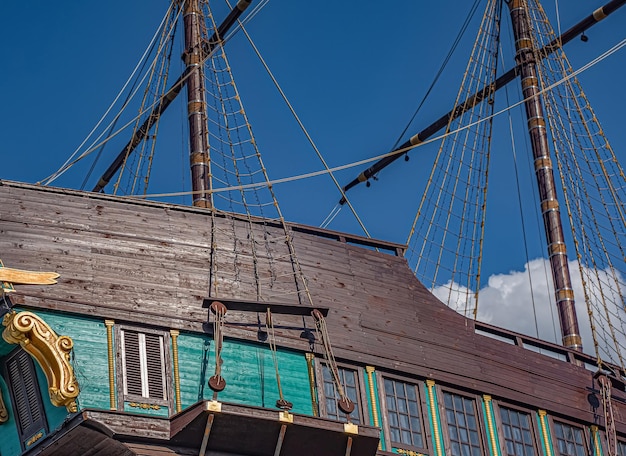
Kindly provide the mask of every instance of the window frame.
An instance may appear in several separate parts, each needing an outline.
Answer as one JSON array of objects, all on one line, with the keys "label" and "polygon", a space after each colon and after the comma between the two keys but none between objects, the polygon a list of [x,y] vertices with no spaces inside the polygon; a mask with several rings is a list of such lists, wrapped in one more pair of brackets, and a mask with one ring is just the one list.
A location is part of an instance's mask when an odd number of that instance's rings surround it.
[{"label": "window frame", "polygon": [[480,396],[466,391],[438,385],[437,390],[438,404],[441,426],[441,431],[444,442],[445,454],[452,454],[451,445],[451,441],[445,403],[445,398],[444,394],[447,393],[471,400],[473,405],[477,424],[477,430],[479,438],[480,454],[483,455],[489,453],[486,432],[487,427],[483,418],[483,412],[480,403]]},{"label": "window frame", "polygon": [[556,424],[560,424],[574,428],[580,429],[582,432],[582,439],[584,452],[586,455],[590,453],[589,442],[590,444],[591,435],[588,426],[572,421],[558,417],[549,416],[549,423],[552,440],[553,452],[555,456],[561,456],[561,453],[558,448],[558,440],[556,432]]},{"label": "window frame", "polygon": [[[618,456],[626,456],[626,441],[618,439],[617,440],[617,452]],[[604,436],[603,443],[606,441],[606,436]],[[620,448],[623,448],[623,451],[620,450]]]},{"label": "window frame", "polygon": [[[380,401],[380,409],[382,421],[382,427],[386,447],[390,449],[393,448],[403,449],[423,454],[432,455],[432,437],[429,422],[428,410],[424,390],[424,382],[419,380],[409,378],[385,372],[377,371],[378,397]],[[421,447],[399,443],[396,445],[392,441],[389,421],[384,382],[385,379],[401,382],[416,387],[418,396],[419,417],[424,446],[425,447]]]},{"label": "window frame", "polygon": [[506,448],[506,444],[504,432],[504,424],[501,417],[501,409],[503,408],[528,415],[533,446],[535,456],[540,456],[543,454],[541,449],[542,445],[538,428],[535,416],[536,415],[536,411],[517,406],[512,404],[497,400],[492,401],[497,406],[493,409],[497,409],[494,414],[496,419],[496,424],[498,436],[500,444],[500,450],[504,456],[508,455]]},{"label": "window frame", "polygon": [[[173,392],[172,388],[171,345],[169,332],[165,331],[128,325],[116,325],[115,336],[116,352],[117,356],[116,369],[116,375],[117,385],[116,389],[118,409],[124,411],[124,404],[127,402],[152,405],[162,407],[168,407],[169,414],[173,414]],[[127,383],[126,366],[126,348],[123,341],[123,333],[128,332],[155,335],[162,338],[162,350],[161,354],[162,360],[162,378],[164,398],[153,397],[134,394],[129,394],[125,392]],[[141,367],[141,361],[139,361],[141,370],[146,376],[149,368],[147,366]],[[143,388],[146,379],[139,379]],[[144,341],[144,351],[146,346]]]},{"label": "window frame", "polygon": [[[44,436],[48,434],[49,431],[43,396],[41,392],[41,387],[37,373],[35,363],[30,354],[29,354],[19,346],[2,358],[2,369],[3,377],[9,393],[9,399],[11,403],[10,411],[13,415],[21,447],[24,450],[31,448]],[[18,361],[20,374],[19,378],[24,389],[28,387],[24,383],[26,376],[23,375],[26,370],[33,382],[32,389],[34,394],[30,397],[26,398],[31,406],[35,406],[40,415],[38,419],[31,422],[25,429],[22,422],[23,416],[19,411],[16,399],[16,385],[12,380],[9,370],[9,363],[21,356],[25,361],[25,365]],[[44,435],[37,437],[42,430]],[[32,440],[30,444],[28,442]]]},{"label": "window frame", "polygon": [[[337,363],[338,369],[350,370],[355,372],[355,376],[357,397],[357,403],[355,403],[355,410],[358,410],[360,419],[362,425],[369,425],[369,413],[366,407],[367,401],[367,397],[365,393],[363,370],[361,367],[343,363]],[[318,398],[319,416],[333,420],[335,418],[329,417],[326,406],[326,397],[324,387],[324,382],[323,369],[329,365],[325,360],[320,358],[319,362],[315,363],[316,384],[318,392]],[[342,419],[339,422],[348,422]],[[341,416],[345,416],[342,411]]]}]

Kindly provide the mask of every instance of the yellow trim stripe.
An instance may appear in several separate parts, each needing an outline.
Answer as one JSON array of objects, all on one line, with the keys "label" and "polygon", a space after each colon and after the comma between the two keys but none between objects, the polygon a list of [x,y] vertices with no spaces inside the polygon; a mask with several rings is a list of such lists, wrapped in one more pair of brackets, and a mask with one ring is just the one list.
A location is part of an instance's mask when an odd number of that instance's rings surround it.
[{"label": "yellow trim stripe", "polygon": [[496,436],[494,426],[494,422],[491,407],[491,403],[492,399],[490,395],[483,395],[483,399],[487,418],[487,423],[490,441],[491,441],[492,450],[494,455],[499,455],[500,453],[499,449],[497,445]]},{"label": "yellow trim stripe", "polygon": [[109,378],[110,400],[110,410],[116,410],[115,389],[114,365],[113,344],[113,336],[112,331],[114,323],[114,320],[105,320],[105,324],[107,332],[107,339],[108,361]]},{"label": "yellow trim stripe", "polygon": [[181,413],[182,409],[181,396],[180,384],[179,363],[178,350],[177,339],[180,333],[178,330],[170,330],[171,339],[172,347],[173,363],[174,375],[175,397],[176,401],[176,411]]},{"label": "yellow trim stripe", "polygon": [[546,419],[547,419],[547,412],[544,410],[538,410],[540,420],[542,439],[543,437],[544,447],[546,452],[546,456],[551,456],[553,455],[549,437],[548,435]]},{"label": "yellow trim stripe", "polygon": [[437,410],[434,397],[434,392],[435,382],[432,380],[427,380],[426,383],[428,389],[429,395],[429,403],[431,414],[432,421],[433,425],[433,432],[435,440],[435,446],[437,456],[443,456],[443,452],[440,439],[441,433],[440,433],[438,417]]}]

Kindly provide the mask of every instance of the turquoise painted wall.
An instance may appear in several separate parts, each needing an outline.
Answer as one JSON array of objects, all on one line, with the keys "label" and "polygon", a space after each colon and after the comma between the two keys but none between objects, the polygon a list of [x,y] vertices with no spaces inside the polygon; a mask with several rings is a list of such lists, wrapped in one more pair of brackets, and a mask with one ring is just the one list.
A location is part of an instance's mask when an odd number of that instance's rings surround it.
[{"label": "turquoise painted wall", "polygon": [[[17,430],[17,424],[12,410],[12,406],[9,395],[8,387],[3,378],[0,375],[0,392],[7,408],[8,409],[9,417],[8,421],[0,425],[0,454],[10,456],[20,454],[21,450],[19,438]],[[5,351],[7,345],[0,337],[0,350],[2,354],[6,354],[10,351]]]},{"label": "turquoise painted wall", "polygon": [[[66,335],[71,337],[74,343],[71,361],[80,389],[78,404],[80,409],[88,408],[109,409],[108,357],[106,329],[103,321],[66,314],[38,311],[34,312],[41,317],[58,335]],[[57,426],[51,426],[52,430]]]},{"label": "turquoise painted wall", "polygon": [[[225,339],[222,354],[223,361],[222,374],[227,383],[224,391],[220,392],[218,397],[220,401],[264,407],[273,409],[279,397],[275,371],[271,353],[267,344],[257,344]],[[200,400],[212,399],[213,392],[207,385],[208,379],[214,374],[215,366],[214,341],[201,336],[182,334],[178,337],[179,365],[181,388],[181,401],[184,408]],[[304,354],[287,350],[280,350],[277,354],[278,365],[284,398],[294,404],[292,412],[313,415],[310,393],[307,366]]]},{"label": "turquoise painted wall", "polygon": [[[78,403],[80,408],[109,408],[108,374],[106,330],[103,322],[92,319],[51,312],[38,311],[34,312],[39,316],[59,335],[68,335],[73,339],[74,345],[71,360],[81,391]],[[0,380],[0,387],[10,415],[9,422],[0,425],[0,454],[4,456],[21,454],[21,450],[16,425],[11,407],[8,389],[4,381]],[[63,424],[68,415],[67,408],[54,406],[50,401],[46,377],[39,364],[34,361],[44,406],[49,432],[52,432]],[[17,347],[0,339],[0,356],[6,355]],[[24,309],[15,309],[19,312]]]},{"label": "turquoise painted wall", "polygon": [[[81,391],[78,400],[79,409],[91,408],[109,410],[110,403],[108,373],[107,335],[104,321],[74,315],[38,310],[34,311],[58,334],[70,336],[74,342],[71,361]],[[246,342],[234,340],[224,340],[222,374],[227,383],[226,389],[218,395],[220,401],[264,407],[274,409],[279,395],[272,355],[267,344]],[[213,393],[207,385],[208,379],[214,374],[214,347],[213,340],[204,335],[181,333],[177,340],[178,346],[181,389],[181,402],[184,409],[202,400],[212,399]],[[304,354],[289,350],[280,350],[277,354],[278,365],[284,397],[294,404],[292,412],[309,415],[313,414],[310,393],[307,364]],[[49,398],[45,376],[39,365],[35,362],[50,432],[61,426],[68,415],[66,408],[52,405]],[[0,452],[1,456],[21,454],[15,422],[11,416],[10,421],[0,426]],[[0,356],[8,353],[15,347],[0,341]],[[9,408],[8,391],[6,384],[0,380],[0,387]],[[155,414],[155,412],[131,408],[128,412]],[[164,414],[162,409],[157,415]]]}]

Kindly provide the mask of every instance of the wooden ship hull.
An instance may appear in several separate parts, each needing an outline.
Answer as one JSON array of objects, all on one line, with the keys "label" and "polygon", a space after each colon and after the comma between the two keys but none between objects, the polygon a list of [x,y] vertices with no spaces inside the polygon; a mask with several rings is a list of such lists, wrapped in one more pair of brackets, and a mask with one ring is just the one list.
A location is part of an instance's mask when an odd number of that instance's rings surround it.
[{"label": "wooden ship hull", "polygon": [[[585,276],[594,298],[609,302],[605,315],[623,308],[624,175],[565,58],[560,47],[623,5],[626,0],[612,0],[557,38],[538,3],[518,0],[488,2],[477,41],[490,44],[477,46],[465,73],[476,75],[463,83],[453,109],[342,187],[339,206],[349,203],[345,192],[357,184],[375,179],[380,171],[445,127],[447,131],[419,207],[433,211],[421,229],[428,249],[441,239],[439,258],[455,254],[449,282],[451,295],[460,269],[467,272],[466,298],[478,300],[482,240],[451,232],[458,227],[483,236],[495,91],[520,75],[543,224],[563,340],[563,347],[480,322],[448,307],[431,292],[445,280],[439,276],[426,286],[410,255],[422,260],[425,248],[398,244],[284,221],[222,47],[251,1],[239,0],[218,27],[206,0],[173,1],[163,20],[158,51],[150,71],[152,79],[133,117],[133,134],[90,192],[48,186],[68,169],[64,167],[40,185],[0,180],[0,331],[0,456],[185,456],[382,456],[386,455],[473,456],[626,456],[626,396],[619,327],[594,309],[585,289],[591,321],[606,326],[594,332],[595,358],[583,352],[551,158],[575,173],[561,185],[575,195],[565,201],[580,265],[596,264],[603,275]],[[164,110],[186,89],[193,207],[136,198],[152,167],[156,126]],[[514,32],[516,66],[497,79],[500,15],[507,4]],[[171,84],[164,69],[175,49],[173,31],[183,21],[185,71]],[[553,123],[560,99],[571,99],[581,105],[578,132]],[[583,208],[583,177],[600,187],[586,202],[602,202],[605,218]],[[133,198],[101,193],[117,174],[115,193],[125,172]],[[141,163],[129,171],[125,163],[142,143]],[[539,62],[553,58],[566,77],[561,77]],[[567,82],[566,93],[548,94],[541,89],[554,83],[558,90]],[[599,346],[598,332],[606,343],[609,331],[617,348]],[[471,148],[471,152],[443,149],[451,143]],[[585,250],[589,245],[606,249],[602,257]],[[598,231],[613,237],[605,243],[592,236]],[[568,101],[566,119],[575,118]],[[447,223],[438,225],[442,207]],[[447,138],[467,132],[462,141]],[[450,192],[448,176],[457,177]],[[576,136],[576,148],[565,142]],[[549,138],[558,152],[550,154]],[[594,218],[588,225],[578,215]]]},{"label": "wooden ship hull", "polygon": [[[270,347],[262,339],[256,313],[245,311],[255,291],[245,288],[254,261],[251,246],[243,243],[234,251],[232,233],[244,240],[246,228],[277,231],[277,227],[244,223],[235,216],[209,217],[209,210],[158,203],[130,202],[120,198],[3,181],[0,187],[0,248],[5,266],[34,271],[55,271],[61,274],[56,285],[18,284],[4,298],[4,332],[0,347],[1,356],[33,344],[56,346],[54,340],[39,335],[45,323],[56,335],[72,337],[71,357],[41,349],[34,367],[40,404],[30,404],[39,413],[26,423],[16,422],[14,398],[17,390],[0,381],[5,419],[0,428],[0,454],[83,455],[226,455],[336,455],[432,454],[506,454],[507,445],[525,445],[537,454],[601,454],[606,445],[606,402],[593,357],[464,318],[433,297],[413,275],[402,256],[402,246],[299,225],[288,225],[316,308],[324,310],[334,355],[342,375],[352,375],[357,417],[346,427],[346,417],[332,408],[333,401],[322,368],[326,359],[319,338],[311,339],[315,324],[308,308],[285,298],[274,305],[278,367],[284,397],[294,405],[287,413],[274,406],[279,396]],[[121,335],[125,331],[158,336],[163,360],[163,389],[138,398],[125,391],[129,366],[124,365]],[[222,285],[220,297],[230,309],[225,316],[222,371],[227,387],[216,396],[206,385],[213,370],[215,346],[207,303],[212,244],[226,258],[217,269]],[[620,386],[609,399],[617,438],[626,437],[624,390]],[[54,406],[52,382],[69,382],[77,380],[81,393],[58,395]],[[409,408],[401,412],[394,409],[403,400],[398,386],[415,387]],[[585,453],[558,453],[562,445],[578,445]],[[292,266],[288,261],[275,263],[278,278]],[[276,281],[275,293],[294,287],[291,281]],[[280,241],[272,246],[277,259],[286,247]],[[72,374],[59,378],[64,358]],[[18,325],[20,319],[37,320],[31,325]],[[8,337],[12,327],[21,337]]]}]

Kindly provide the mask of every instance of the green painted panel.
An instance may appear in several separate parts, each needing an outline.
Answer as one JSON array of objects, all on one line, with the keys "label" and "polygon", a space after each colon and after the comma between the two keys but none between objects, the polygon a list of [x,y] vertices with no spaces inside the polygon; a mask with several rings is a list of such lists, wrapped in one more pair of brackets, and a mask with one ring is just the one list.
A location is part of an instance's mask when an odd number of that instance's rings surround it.
[{"label": "green painted panel", "polygon": [[[269,408],[274,408],[279,396],[274,365],[268,345],[231,340],[224,340],[222,374],[227,383],[225,390],[219,394],[219,399],[223,401]],[[181,401],[184,408],[202,399],[211,399],[213,394],[206,382],[214,373],[215,367],[213,341],[203,337],[181,334],[178,339],[179,349],[179,366],[181,381]],[[292,412],[313,415],[309,389],[308,371],[304,354],[288,350],[279,350],[276,355],[284,398],[294,404]]]},{"label": "green painted panel", "polygon": [[0,375],[0,392],[7,408],[8,409],[9,417],[8,421],[0,425],[0,454],[10,456],[21,454],[21,449],[17,427],[9,395],[8,386]]},{"label": "green painted panel", "polygon": [[74,343],[73,350],[71,354],[71,361],[80,389],[80,394],[78,400],[79,409],[90,408],[109,409],[108,356],[107,345],[106,328],[103,321],[74,315],[42,311],[38,310],[34,312],[39,316],[59,335],[65,335],[71,337]]},{"label": "green painted panel", "polygon": [[43,371],[37,362],[34,362],[35,368],[37,375],[37,379],[40,390],[43,403],[48,426],[50,432],[63,424],[64,421],[68,415],[67,409],[64,407],[56,407],[51,402],[47,384],[47,380]]},{"label": "green painted panel", "polygon": [[205,396],[209,397],[207,382],[211,373],[206,374],[209,364],[210,339],[202,336],[189,334],[184,333],[178,337],[179,368],[179,372],[181,387],[181,398],[182,408],[184,409],[197,402],[204,400]]},{"label": "green painted panel", "polygon": [[15,347],[16,346],[12,344],[8,344],[0,335],[0,357],[2,357],[9,354]]}]

